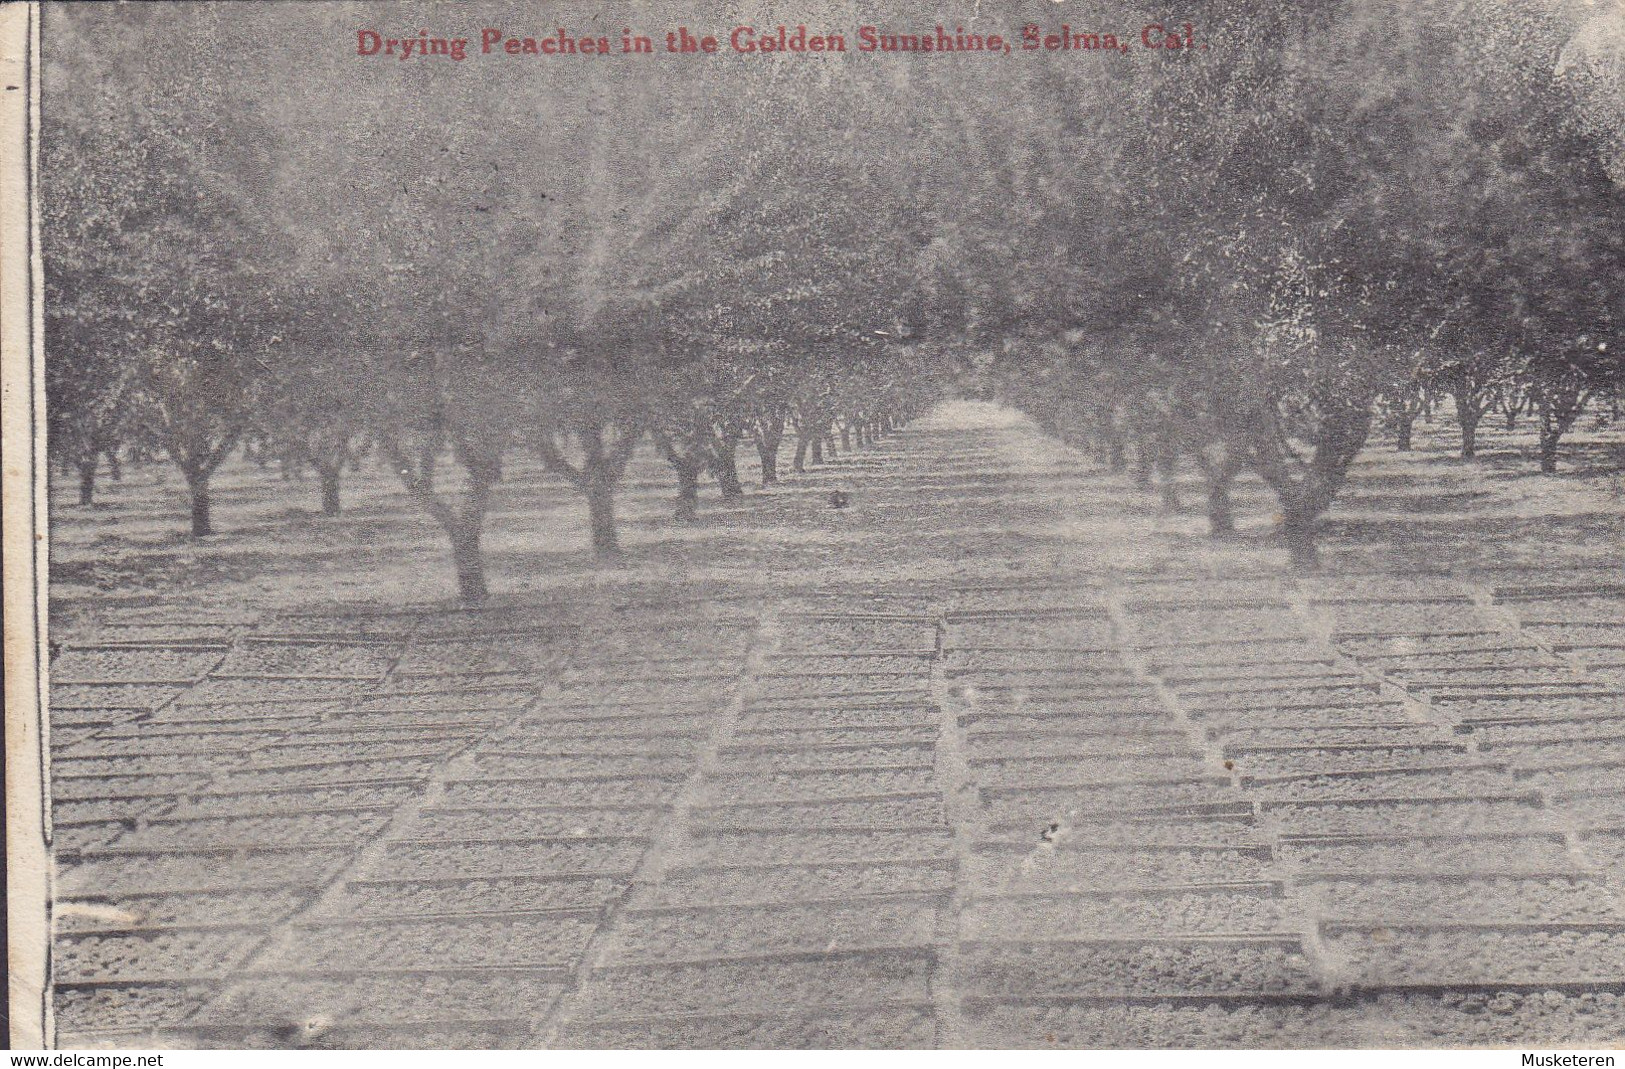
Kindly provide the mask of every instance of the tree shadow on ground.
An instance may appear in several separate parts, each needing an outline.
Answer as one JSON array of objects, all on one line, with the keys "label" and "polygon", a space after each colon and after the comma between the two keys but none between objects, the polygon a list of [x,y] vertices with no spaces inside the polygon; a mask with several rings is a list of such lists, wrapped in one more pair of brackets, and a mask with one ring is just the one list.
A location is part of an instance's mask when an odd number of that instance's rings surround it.
[{"label": "tree shadow on ground", "polygon": [[1527,517],[1468,515],[1402,521],[1333,517],[1322,528],[1328,560],[1358,557],[1369,564],[1376,561],[1399,570],[1436,570],[1445,565],[1464,568],[1502,563],[1543,563],[1573,554],[1574,547],[1588,545],[1605,555],[1609,546],[1618,546],[1625,531],[1625,522],[1619,514],[1600,509],[1595,512]]}]

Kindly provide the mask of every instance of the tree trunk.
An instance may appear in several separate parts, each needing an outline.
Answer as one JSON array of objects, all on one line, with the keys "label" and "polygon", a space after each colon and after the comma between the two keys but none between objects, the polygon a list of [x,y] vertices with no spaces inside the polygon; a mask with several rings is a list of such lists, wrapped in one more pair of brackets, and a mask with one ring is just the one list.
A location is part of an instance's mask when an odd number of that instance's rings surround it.
[{"label": "tree trunk", "polygon": [[1142,489],[1150,489],[1152,484],[1152,478],[1154,463],[1154,453],[1146,440],[1142,438],[1136,442],[1136,456],[1133,471],[1133,482],[1136,487]]},{"label": "tree trunk", "polygon": [[341,515],[340,483],[341,467],[336,462],[319,466],[321,492],[322,514],[329,517]]},{"label": "tree trunk", "polygon": [[811,451],[810,462],[816,465],[822,463],[824,459],[824,439],[820,436],[814,436],[811,441]]},{"label": "tree trunk", "polygon": [[841,453],[837,451],[836,437],[832,427],[825,432],[823,444],[825,453],[829,458],[834,459]]},{"label": "tree trunk", "polygon": [[493,463],[469,464],[465,462],[469,483],[460,506],[453,510],[441,506],[442,525],[450,537],[460,599],[466,604],[478,604],[488,597],[482,542],[482,532],[494,484],[500,477],[500,467]]},{"label": "tree trunk", "polygon": [[212,526],[210,488],[210,473],[185,472],[191,499],[191,533],[195,536],[208,536],[214,533]]},{"label": "tree trunk", "polygon": [[1208,500],[1207,511],[1210,529],[1210,537],[1219,538],[1234,533],[1235,529],[1233,506],[1230,491],[1233,475],[1215,478],[1210,478],[1208,485]]},{"label": "tree trunk", "polygon": [[106,456],[110,479],[116,483],[122,482],[122,465],[116,449],[106,451]]},{"label": "tree trunk", "polygon": [[1177,447],[1171,435],[1165,435],[1159,445],[1156,457],[1156,468],[1159,480],[1159,493],[1162,506],[1168,510],[1177,512],[1181,506],[1178,490],[1178,456]]},{"label": "tree trunk", "polygon": [[467,604],[478,604],[488,597],[482,546],[483,510],[479,515],[461,514],[448,527],[460,599]]},{"label": "tree trunk", "polygon": [[1276,414],[1266,411],[1239,426],[1246,461],[1274,491],[1282,507],[1281,526],[1295,572],[1313,572],[1318,566],[1318,518],[1330,508],[1346,480],[1349,469],[1367,440],[1373,415],[1371,397],[1355,395],[1322,412],[1314,436],[1314,452],[1306,463],[1285,446],[1276,426]]},{"label": "tree trunk", "polygon": [[804,474],[809,444],[809,440],[803,436],[798,436],[793,461],[793,472]]},{"label": "tree trunk", "polygon": [[1210,537],[1221,538],[1235,532],[1234,510],[1231,491],[1235,479],[1242,469],[1242,461],[1233,449],[1225,447],[1223,453],[1217,458],[1201,449],[1195,450],[1194,457],[1205,479],[1207,491],[1207,511]]},{"label": "tree trunk", "polygon": [[1461,456],[1465,459],[1473,459],[1476,454],[1476,430],[1482,417],[1483,410],[1475,405],[1464,403],[1458,399],[1457,408],[1458,420],[1460,425],[1462,442],[1461,447]]},{"label": "tree trunk", "polygon": [[468,482],[462,493],[448,500],[436,490],[433,478],[435,453],[443,444],[435,441],[421,443],[416,453],[408,455],[398,442],[388,437],[379,443],[380,451],[413,498],[448,535],[460,598],[467,604],[478,604],[488,596],[482,545],[482,532],[493,489],[502,476],[502,452],[506,443],[494,438],[453,440],[453,445]]},{"label": "tree trunk", "polygon": [[736,458],[737,438],[731,436],[722,438],[714,444],[713,448],[715,453],[712,468],[724,500],[738,500],[746,495],[739,477]]},{"label": "tree trunk", "polygon": [[761,483],[764,488],[778,483],[777,456],[782,433],[782,429],[763,430],[754,436],[761,469]]},{"label": "tree trunk", "polygon": [[696,520],[698,515],[698,465],[676,464],[679,486],[675,512],[675,517],[678,521],[689,522]]},{"label": "tree trunk", "polygon": [[[610,423],[597,413],[584,413],[577,418],[571,431],[580,443],[583,457],[579,467],[571,465],[564,457],[556,428],[543,428],[535,439],[537,448],[548,471],[564,478],[587,499],[590,539],[595,557],[602,562],[619,556],[613,488],[625,471],[642,433],[639,427],[622,423],[615,439],[605,442]],[[660,439],[660,447],[675,465],[669,442]]]},{"label": "tree trunk", "polygon": [[601,474],[588,473],[585,491],[588,503],[592,546],[596,557],[600,559],[608,559],[618,556],[619,551],[614,508],[613,481],[605,478]]},{"label": "tree trunk", "polygon": [[1127,447],[1126,437],[1116,428],[1109,428],[1106,432],[1106,458],[1108,470],[1114,473],[1119,473],[1125,470],[1127,463],[1126,459]]},{"label": "tree trunk", "polygon": [[1550,404],[1542,402],[1539,407],[1539,470],[1544,474],[1555,474],[1557,470],[1557,452],[1563,429]]},{"label": "tree trunk", "polygon": [[1286,542],[1293,571],[1302,574],[1315,572],[1319,566],[1319,557],[1316,539],[1318,514],[1306,509],[1288,508],[1283,515],[1282,530]]},{"label": "tree trunk", "polygon": [[[657,444],[678,476],[678,492],[674,512],[675,519],[681,522],[690,522],[698,517],[698,487],[700,475],[708,465],[714,465],[716,457],[705,431],[697,430],[681,439],[674,439],[664,434],[656,433]],[[678,449],[678,440],[686,441],[690,447],[686,453]]]},{"label": "tree trunk", "polygon": [[93,454],[89,460],[81,460],[77,466],[79,481],[79,505],[88,506],[93,503],[98,457]]},{"label": "tree trunk", "polygon": [[1542,427],[1539,446],[1539,469],[1544,474],[1555,474],[1557,470],[1557,449],[1560,436],[1549,432],[1546,427]]},{"label": "tree trunk", "polygon": [[1413,429],[1416,416],[1414,412],[1407,411],[1397,418],[1397,430],[1396,451],[1407,452],[1412,451]]},{"label": "tree trunk", "polygon": [[839,429],[840,448],[842,453],[847,453],[851,452],[852,448],[851,425],[849,420],[842,423]]},{"label": "tree trunk", "polygon": [[1572,427],[1586,406],[1588,395],[1583,392],[1543,387],[1532,390],[1539,429],[1539,468],[1543,474],[1556,474],[1558,447],[1562,438]]}]

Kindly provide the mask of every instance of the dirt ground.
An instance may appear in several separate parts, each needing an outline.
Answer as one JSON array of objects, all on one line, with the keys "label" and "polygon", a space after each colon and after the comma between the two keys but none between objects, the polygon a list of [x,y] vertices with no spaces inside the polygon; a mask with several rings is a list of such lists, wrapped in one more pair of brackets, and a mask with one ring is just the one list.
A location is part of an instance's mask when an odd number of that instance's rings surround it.
[{"label": "dirt ground", "polygon": [[652,454],[638,458],[620,500],[624,563],[592,565],[582,499],[522,461],[507,474],[487,531],[493,603],[477,612],[456,609],[443,537],[372,464],[347,481],[345,516],[320,518],[317,487],[239,463],[218,479],[215,538],[185,537],[183,484],[172,470],[133,468],[91,508],[58,505],[52,529],[52,766],[57,860],[56,1019],[62,1046],[1619,1046],[1625,1032],[1625,433],[1585,425],[1553,478],[1534,473],[1532,432],[1483,426],[1478,460],[1456,459],[1448,422],[1421,425],[1414,453],[1373,441],[1328,522],[1323,574],[1291,579],[1262,488],[1244,485],[1236,538],[1208,540],[1193,479],[1181,513],[991,404],[954,401],[879,444],[726,506],[708,489],[697,525],[670,522],[673,481]]}]

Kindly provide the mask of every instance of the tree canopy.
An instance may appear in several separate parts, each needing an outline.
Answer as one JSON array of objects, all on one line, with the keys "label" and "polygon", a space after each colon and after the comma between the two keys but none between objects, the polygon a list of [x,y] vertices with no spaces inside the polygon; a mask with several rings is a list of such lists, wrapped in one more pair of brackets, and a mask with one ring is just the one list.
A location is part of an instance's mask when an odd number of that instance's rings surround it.
[{"label": "tree canopy", "polygon": [[[338,511],[338,472],[371,448],[448,533],[465,597],[485,596],[478,536],[511,450],[528,450],[584,497],[598,554],[617,554],[613,490],[638,442],[652,439],[676,471],[679,515],[691,519],[702,474],[737,496],[736,447],[754,442],[770,484],[781,439],[795,438],[797,468],[854,432],[860,442],[952,387],[993,390],[1120,466],[1132,451],[1144,476],[1192,460],[1206,477],[1215,532],[1229,529],[1228,481],[1250,468],[1276,492],[1294,561],[1315,565],[1315,531],[1382,410],[1404,419],[1422,395],[1451,395],[1470,455],[1475,422],[1496,403],[1539,413],[1541,469],[1555,471],[1560,441],[1591,397],[1620,387],[1625,23],[1618,14],[1560,0],[1425,0],[1399,8],[1376,0],[1202,0],[1161,36],[1182,46],[1049,52],[869,54],[856,51],[859,10],[834,3],[826,12],[847,53],[673,55],[656,32],[652,55],[482,57],[480,9],[297,5],[52,8],[44,175],[51,433],[56,456],[93,478],[98,455],[135,444],[174,460],[193,489],[193,532],[209,534],[208,477],[238,444],[252,440],[323,472],[325,504]],[[466,37],[469,56],[358,57],[362,14]],[[705,4],[641,10],[637,27],[786,23],[772,10]],[[1019,43],[1026,25],[1060,30],[1054,5],[1029,2],[970,21]],[[549,13],[573,32],[620,40],[624,26],[585,4]],[[890,20],[924,29],[965,18],[920,1]],[[1072,28],[1122,20],[1111,5],[1075,4],[1063,13]]]}]

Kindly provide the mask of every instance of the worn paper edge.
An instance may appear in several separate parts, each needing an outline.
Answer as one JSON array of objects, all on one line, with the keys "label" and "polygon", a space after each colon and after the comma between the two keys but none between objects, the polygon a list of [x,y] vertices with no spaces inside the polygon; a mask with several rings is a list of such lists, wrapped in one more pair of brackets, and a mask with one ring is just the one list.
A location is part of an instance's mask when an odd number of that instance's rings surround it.
[{"label": "worn paper edge", "polygon": [[38,247],[39,3],[29,2],[0,7],[0,237],[0,458],[3,462],[3,614],[6,823],[6,900],[9,1037],[11,1048],[44,1048],[51,1038],[49,906],[51,878],[49,838],[45,650],[47,555],[42,295],[43,277]]}]

